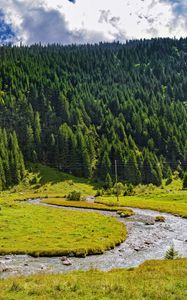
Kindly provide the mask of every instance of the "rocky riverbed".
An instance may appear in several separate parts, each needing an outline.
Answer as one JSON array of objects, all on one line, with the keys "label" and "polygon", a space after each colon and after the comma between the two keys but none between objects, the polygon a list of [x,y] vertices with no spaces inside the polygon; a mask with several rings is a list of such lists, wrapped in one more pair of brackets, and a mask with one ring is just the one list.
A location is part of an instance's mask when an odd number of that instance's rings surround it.
[{"label": "rocky riverbed", "polygon": [[[168,248],[173,245],[182,257],[187,257],[187,220],[173,215],[150,210],[132,208],[136,215],[126,218],[120,218],[115,212],[97,211],[99,213],[109,216],[115,217],[126,225],[128,233],[127,239],[119,246],[101,255],[94,255],[83,258],[70,257],[66,259],[61,257],[46,257],[34,258],[27,255],[12,255],[0,256],[0,278],[4,278],[9,276],[22,275],[26,275],[43,272],[47,272],[60,273],[75,270],[84,270],[92,268],[95,268],[107,271],[113,268],[119,268],[134,267],[149,259],[162,259],[164,256]],[[27,203],[31,205],[48,205],[40,203],[40,199],[36,199],[34,200],[29,200]],[[166,222],[155,222],[155,217],[158,216],[164,216]],[[92,212],[96,210],[89,209],[69,208],[63,208],[63,209],[67,209]],[[62,207],[57,207],[62,209]]]}]

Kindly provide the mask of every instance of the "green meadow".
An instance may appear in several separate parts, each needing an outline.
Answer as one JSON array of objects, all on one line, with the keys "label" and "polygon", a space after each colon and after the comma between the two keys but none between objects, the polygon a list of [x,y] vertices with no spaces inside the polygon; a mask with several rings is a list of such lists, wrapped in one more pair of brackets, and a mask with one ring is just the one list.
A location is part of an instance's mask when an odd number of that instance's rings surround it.
[{"label": "green meadow", "polygon": [[98,210],[104,210],[113,211],[122,210],[128,216],[132,215],[132,211],[120,206],[126,206],[155,209],[155,210],[168,212],[182,216],[187,218],[187,191],[182,191],[182,182],[178,179],[174,179],[170,185],[163,184],[160,188],[152,186],[137,186],[134,190],[134,195],[130,196],[120,196],[118,203],[115,196],[107,196],[97,197],[97,203],[90,203],[83,201],[68,201],[64,198],[73,190],[79,191],[83,197],[96,194],[98,186],[89,180],[77,178],[59,171],[53,168],[40,165],[32,165],[32,172],[29,172],[22,183],[8,191],[0,193],[0,225],[1,229],[0,236],[0,254],[15,253],[26,253],[36,256],[48,255],[51,256],[67,254],[72,251],[76,255],[88,255],[86,254],[100,253],[115,246],[125,239],[126,235],[125,227],[115,219],[103,216],[98,213],[91,213],[72,211],[49,207],[41,207],[18,203],[14,200],[23,200],[40,197],[45,198],[43,201],[54,205],[87,208],[92,208]]},{"label": "green meadow", "polygon": [[[88,180],[82,179],[67,175],[52,168],[39,165],[32,165],[32,172],[28,173],[24,181],[17,186],[0,194],[0,254],[29,254],[33,256],[55,256],[66,255],[71,252],[76,256],[85,256],[91,254],[100,254],[125,240],[127,232],[124,225],[114,218],[101,215],[96,212],[73,211],[49,207],[29,205],[23,202],[19,203],[15,201],[42,197],[44,202],[62,206],[98,209],[112,211],[123,210],[128,215],[132,215],[131,211],[120,206],[127,206],[153,209],[173,213],[187,218],[187,191],[182,191],[182,182],[178,179],[174,179],[170,185],[163,184],[160,188],[152,186],[136,186],[133,196],[120,196],[118,203],[115,196],[107,195],[97,198],[97,203],[90,203],[83,201],[67,201],[66,196],[73,190],[79,191],[83,197],[96,194],[98,186]],[[173,299],[182,300],[187,298],[187,259],[179,259],[172,261],[148,261],[137,268],[114,270],[107,272],[92,270],[85,272],[81,271],[58,275],[39,274],[35,276],[11,278],[4,280],[0,280],[0,300],[35,299],[62,299],[66,300],[75,299],[87,300],[130,299],[164,300]]]},{"label": "green meadow", "polygon": [[106,250],[114,247],[125,239],[126,235],[125,226],[114,218],[103,216],[98,213],[93,213],[69,211],[61,209],[18,204],[8,207],[2,207],[0,213],[0,254],[29,254],[33,256],[53,256],[66,255],[71,252],[76,256],[85,256],[89,254],[97,254],[102,253]]},{"label": "green meadow", "polygon": [[60,206],[69,207],[82,208],[86,209],[103,210],[112,212],[116,212],[118,211],[123,212],[128,218],[128,216],[132,216],[134,214],[132,210],[131,209],[127,209],[123,207],[118,206],[108,205],[97,203],[91,203],[84,201],[68,201],[62,198],[56,198],[52,199],[51,198],[43,200],[40,202],[45,203]]},{"label": "green meadow", "polygon": [[126,299],[130,300],[183,300],[187,299],[187,259],[177,259],[179,260],[157,261],[148,261],[137,268],[113,270],[109,272],[103,272],[95,270],[91,270],[86,272],[81,271],[63,274],[64,275],[50,275],[42,274],[26,277],[11,278],[4,280],[0,280],[0,300],[25,300],[29,299],[46,300],[58,299],[69,300],[73,299],[78,300],[122,300]]},{"label": "green meadow", "polygon": [[116,196],[113,195],[97,197],[97,202],[109,205],[120,205],[139,208],[156,210],[162,212],[166,212],[183,217],[187,218],[187,190],[182,190],[182,182],[180,179],[174,178],[171,184],[167,185],[165,181],[163,183],[161,187],[156,187],[152,185],[148,186],[144,186],[138,185],[134,190],[134,194],[131,196],[120,196],[118,203]]}]

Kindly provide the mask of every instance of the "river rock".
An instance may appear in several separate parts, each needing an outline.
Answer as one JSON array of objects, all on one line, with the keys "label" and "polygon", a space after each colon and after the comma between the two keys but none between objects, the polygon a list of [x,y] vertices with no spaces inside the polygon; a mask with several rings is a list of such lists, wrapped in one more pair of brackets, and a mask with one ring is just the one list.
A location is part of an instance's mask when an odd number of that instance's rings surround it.
[{"label": "river rock", "polygon": [[41,265],[40,269],[43,270],[45,269],[45,265]]},{"label": "river rock", "polygon": [[28,263],[24,263],[24,266],[29,266]]},{"label": "river rock", "polygon": [[3,262],[0,266],[0,272],[5,272],[10,271],[13,269],[9,267],[5,264]]},{"label": "river rock", "polygon": [[61,259],[62,262],[67,260],[67,257],[66,256],[62,256]]},{"label": "river rock", "polygon": [[4,259],[6,260],[10,260],[12,259],[8,256],[5,256]]},{"label": "river rock", "polygon": [[149,245],[154,244],[150,241],[145,241],[144,243],[147,245]]},{"label": "river rock", "polygon": [[66,266],[68,266],[72,265],[72,263],[69,259],[65,259],[67,260],[62,261],[62,264]]},{"label": "river rock", "polygon": [[148,219],[145,221],[145,225],[154,225],[155,223],[154,219]]},{"label": "river rock", "polygon": [[139,247],[135,247],[134,250],[138,252],[141,250]]}]

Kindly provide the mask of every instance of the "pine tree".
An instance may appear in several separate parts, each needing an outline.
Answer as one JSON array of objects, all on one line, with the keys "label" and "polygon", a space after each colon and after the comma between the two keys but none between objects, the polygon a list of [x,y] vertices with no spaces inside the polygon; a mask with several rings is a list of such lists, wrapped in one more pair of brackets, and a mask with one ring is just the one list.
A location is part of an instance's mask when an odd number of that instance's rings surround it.
[{"label": "pine tree", "polygon": [[33,161],[33,158],[35,161],[34,152],[35,149],[34,144],[34,136],[32,127],[29,125],[27,125],[26,130],[25,145],[26,159],[29,161]]},{"label": "pine tree", "polygon": [[4,188],[5,190],[6,185],[6,181],[5,174],[3,167],[3,164],[1,158],[0,159],[0,190],[1,192]]},{"label": "pine tree", "polygon": [[183,184],[183,189],[187,189],[187,172],[184,173]]},{"label": "pine tree", "polygon": [[40,121],[40,116],[38,112],[35,113],[34,124],[34,138],[37,150],[37,152],[40,158],[40,153],[41,137],[41,133],[42,133]]},{"label": "pine tree", "polygon": [[135,153],[132,151],[130,151],[129,154],[126,164],[125,171],[126,169],[126,177],[127,179],[130,183],[137,184],[141,182],[141,175],[136,158]]},{"label": "pine tree", "polygon": [[105,180],[104,187],[107,189],[111,189],[113,185],[111,177],[109,173],[107,173]]},{"label": "pine tree", "polygon": [[107,152],[104,152],[104,153],[101,159],[101,164],[99,168],[99,175],[101,180],[105,180],[106,177],[109,172],[110,175],[111,169],[111,160],[110,162],[109,156]]}]

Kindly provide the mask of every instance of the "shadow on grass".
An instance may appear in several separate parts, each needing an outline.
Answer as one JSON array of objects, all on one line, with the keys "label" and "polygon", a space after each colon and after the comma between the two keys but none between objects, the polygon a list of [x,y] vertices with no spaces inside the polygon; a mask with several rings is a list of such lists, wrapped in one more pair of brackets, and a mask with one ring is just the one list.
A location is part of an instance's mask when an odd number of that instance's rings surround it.
[{"label": "shadow on grass", "polygon": [[101,187],[101,186],[102,185],[97,182],[92,181],[94,180],[78,177],[77,177],[67,173],[65,173],[53,167],[48,166],[40,164],[27,163],[29,164],[27,165],[30,171],[36,174],[39,179],[39,182],[38,182],[41,186],[47,184],[53,185],[59,183],[66,182],[64,181],[69,181],[69,184],[72,185],[76,183],[77,184],[86,184],[92,186],[94,190],[96,190]]}]

